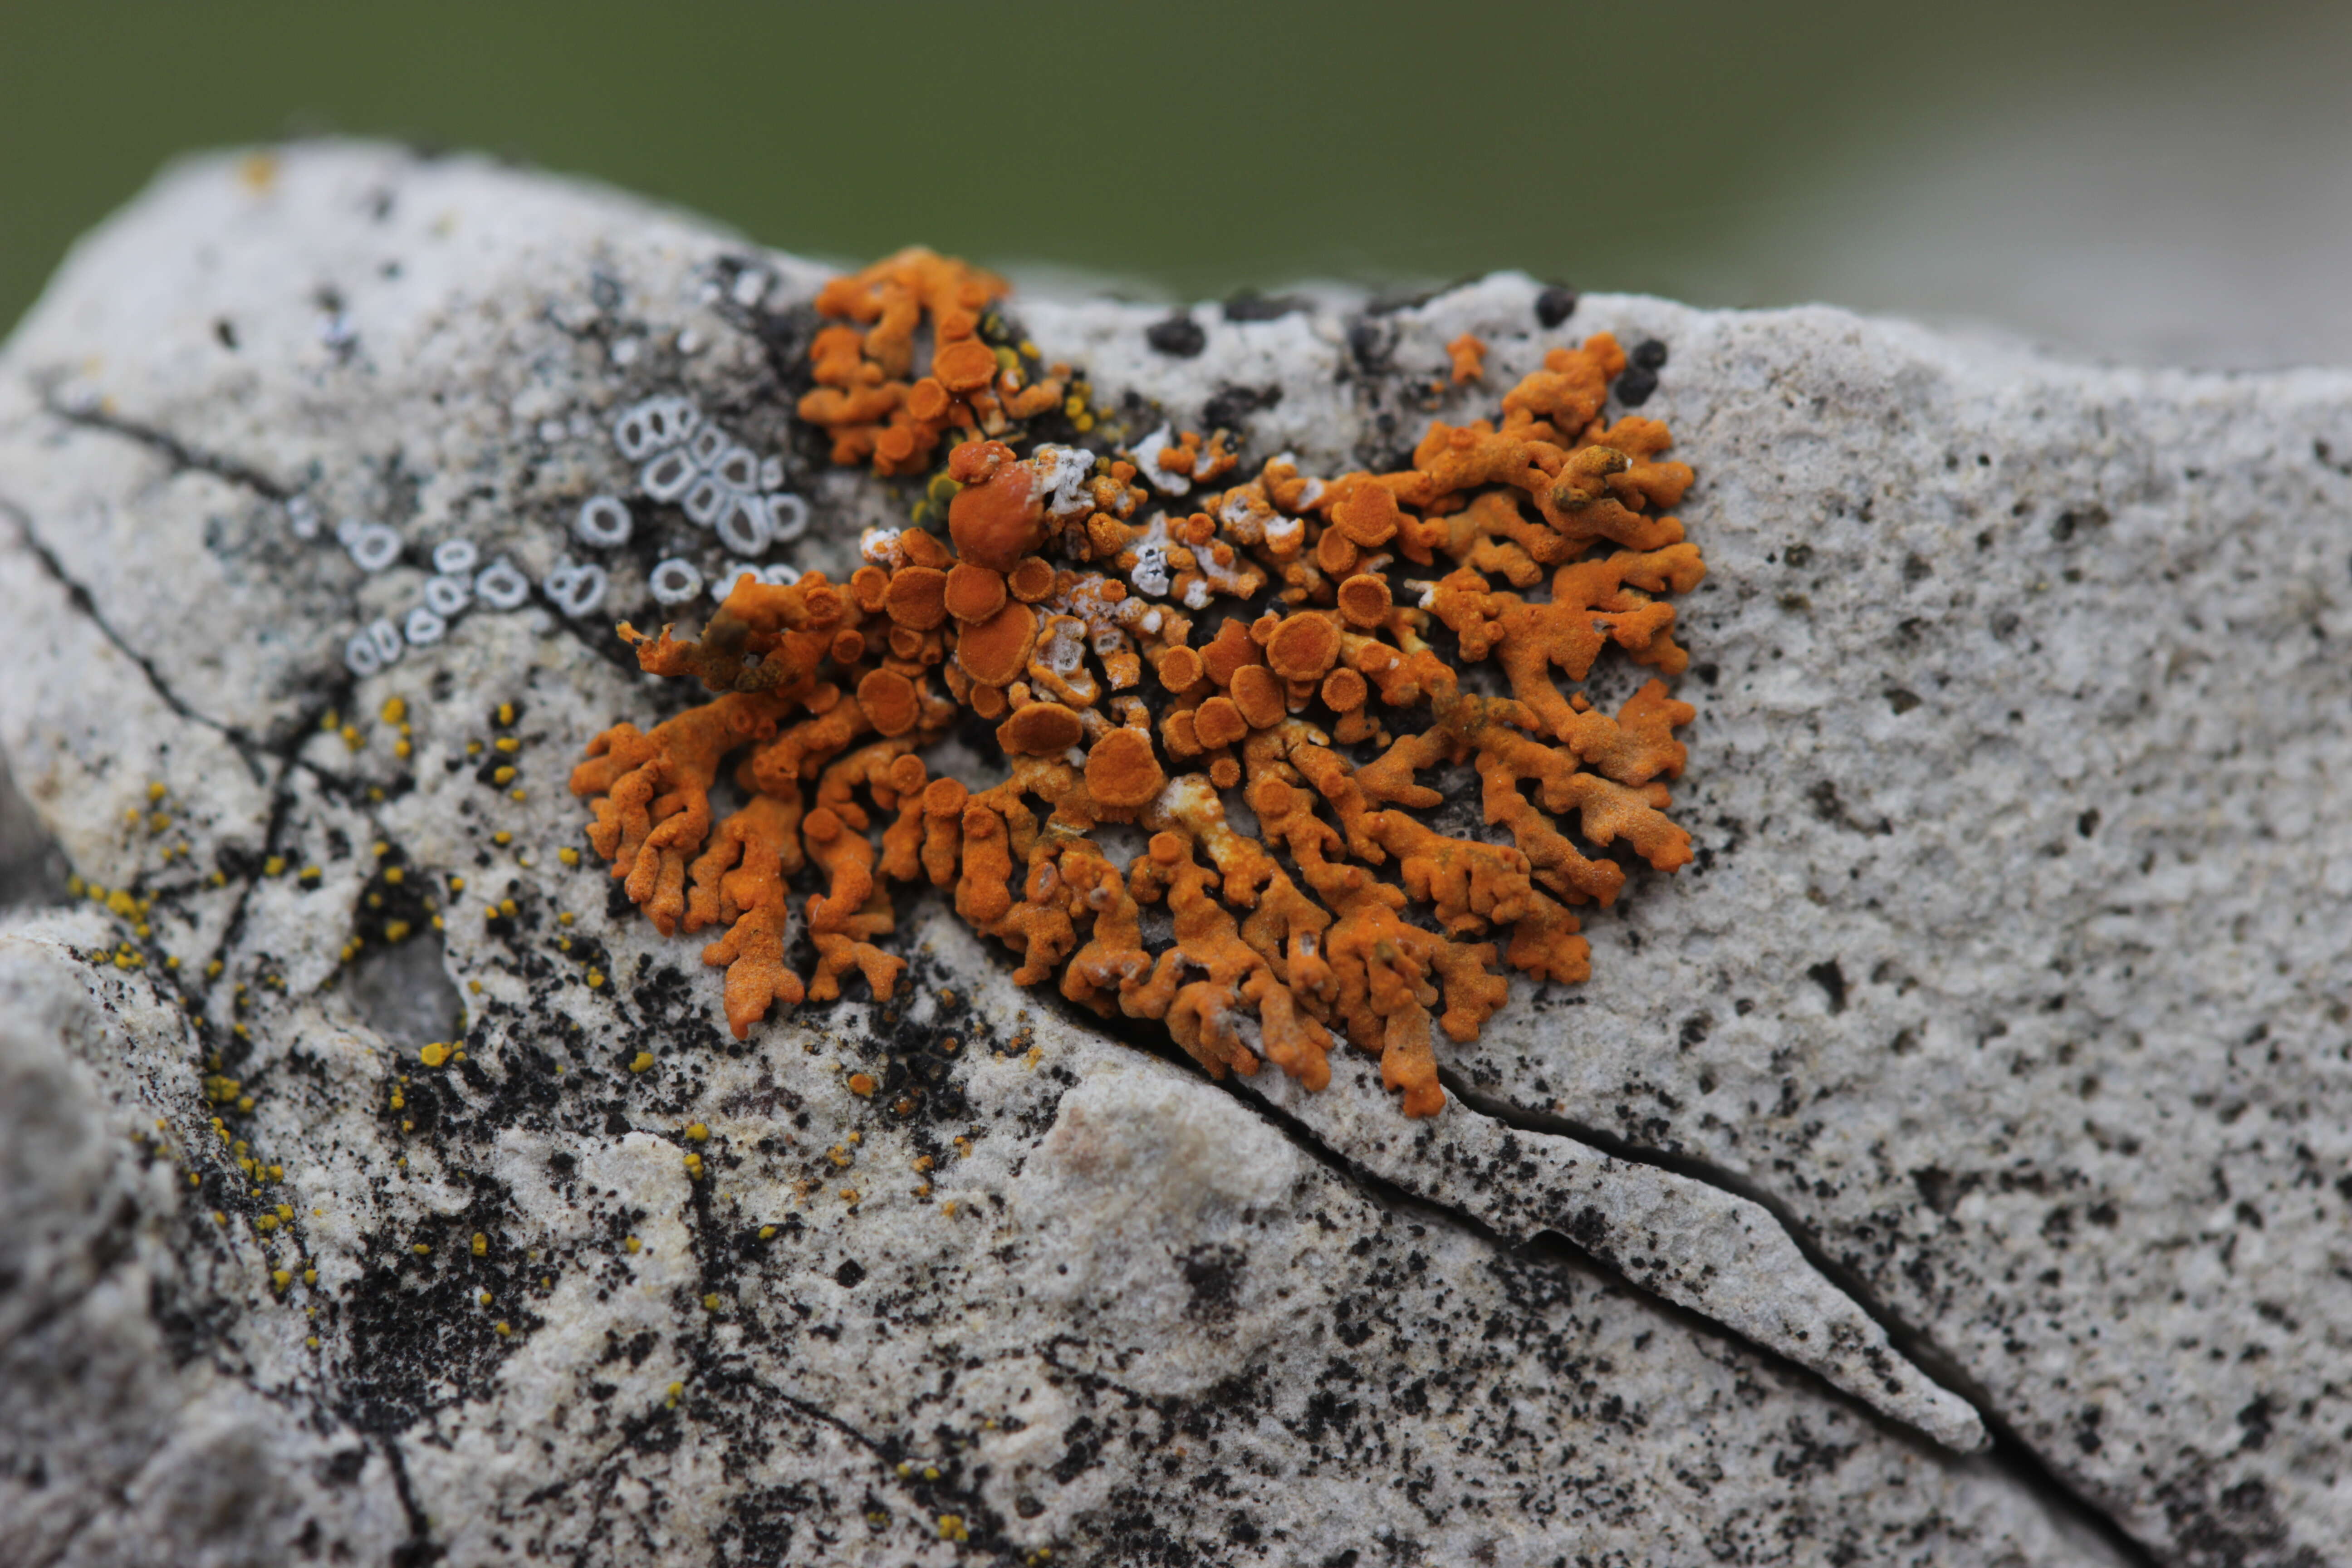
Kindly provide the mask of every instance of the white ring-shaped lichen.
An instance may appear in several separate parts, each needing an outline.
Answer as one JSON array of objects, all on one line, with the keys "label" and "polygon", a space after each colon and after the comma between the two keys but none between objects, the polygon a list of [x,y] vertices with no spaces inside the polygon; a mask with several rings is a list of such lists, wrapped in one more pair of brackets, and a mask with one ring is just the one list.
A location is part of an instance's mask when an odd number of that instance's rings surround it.
[{"label": "white ring-shaped lichen", "polygon": [[447,623],[445,617],[425,605],[410,609],[402,627],[405,641],[412,647],[425,647],[439,642],[446,633]]},{"label": "white ring-shaped lichen", "polygon": [[758,459],[749,448],[739,445],[727,447],[712,463],[709,469],[722,483],[738,491],[751,491],[758,488],[760,467]]},{"label": "white ring-shaped lichen", "polygon": [[425,605],[430,611],[446,620],[460,614],[471,604],[473,595],[470,579],[458,575],[437,575],[427,579],[424,587]]},{"label": "white ring-shaped lichen", "polygon": [[598,495],[583,502],[574,519],[572,532],[583,544],[594,548],[611,548],[627,543],[633,531],[633,518],[626,505],[617,498],[608,495]]},{"label": "white ring-shaped lichen", "polygon": [[373,639],[364,628],[347,640],[343,652],[345,665],[353,676],[364,679],[379,672],[383,666]]},{"label": "white ring-shaped lichen", "polygon": [[772,540],[776,542],[787,542],[799,537],[807,529],[810,520],[810,510],[807,503],[797,495],[785,492],[767,496]]},{"label": "white ring-shaped lichen", "polygon": [[403,547],[402,538],[396,531],[382,523],[368,523],[359,528],[346,543],[347,550],[354,563],[364,572],[371,574],[381,572],[397,561]]},{"label": "white ring-shaped lichen", "polygon": [[592,563],[574,563],[563,558],[541,585],[550,600],[567,616],[577,617],[592,614],[603,604],[608,586],[608,576],[604,567]]},{"label": "white ring-shaped lichen", "polygon": [[760,569],[759,575],[762,583],[775,586],[790,586],[801,581],[802,574],[798,569],[787,564],[777,563],[765,565]]},{"label": "white ring-shaped lichen", "polygon": [[639,486],[647,495],[659,501],[673,502],[681,499],[700,476],[696,465],[682,452],[673,450],[661,453],[645,465],[639,475]]},{"label": "white ring-shaped lichen", "polygon": [[478,560],[478,551],[471,540],[461,538],[451,538],[436,546],[431,559],[436,573],[446,576],[461,576],[472,573]]},{"label": "white ring-shaped lichen", "polygon": [[756,485],[761,490],[771,491],[781,489],[784,480],[784,464],[781,456],[772,454],[761,459]]},{"label": "white ring-shaped lichen", "polygon": [[714,475],[707,473],[698,477],[684,497],[682,507],[689,520],[704,529],[714,526],[737,494]]},{"label": "white ring-shaped lichen", "polygon": [[708,469],[716,464],[730,444],[727,432],[714,422],[704,424],[686,443],[686,454],[698,468]]},{"label": "white ring-shaped lichen", "polygon": [[765,499],[756,495],[735,494],[716,521],[716,532],[721,545],[737,556],[755,556],[764,552],[772,541],[772,528],[769,508]]},{"label": "white ring-shaped lichen", "polygon": [[693,563],[682,558],[671,557],[657,563],[647,580],[649,590],[657,602],[666,605],[678,605],[690,601],[700,593],[703,585],[702,574]]},{"label": "white ring-shaped lichen", "polygon": [[297,538],[307,541],[316,537],[320,530],[321,520],[316,504],[308,496],[297,495],[288,499],[285,507],[290,529]]},{"label": "white ring-shaped lichen", "polygon": [[349,639],[345,645],[344,658],[346,666],[354,675],[364,678],[377,673],[398,660],[405,647],[401,632],[388,618],[379,617]]},{"label": "white ring-shaped lichen", "polygon": [[530,583],[509,560],[503,557],[477,575],[474,584],[475,595],[488,607],[500,611],[510,611],[520,607],[530,597]]}]

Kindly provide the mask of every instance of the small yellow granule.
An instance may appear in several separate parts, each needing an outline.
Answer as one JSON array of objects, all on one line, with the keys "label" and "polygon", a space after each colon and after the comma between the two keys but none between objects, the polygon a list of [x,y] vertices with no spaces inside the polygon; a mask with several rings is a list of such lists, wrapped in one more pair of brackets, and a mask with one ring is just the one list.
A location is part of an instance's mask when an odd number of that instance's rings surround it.
[{"label": "small yellow granule", "polygon": [[494,1326],[496,1332],[502,1337],[511,1337],[512,1330],[509,1322],[505,1321],[499,1321]]},{"label": "small yellow granule", "polygon": [[429,1244],[419,1242],[413,1245],[412,1250],[416,1255],[421,1257],[429,1255],[431,1251]]},{"label": "small yellow granule", "polygon": [[472,1255],[478,1257],[486,1256],[489,1240],[485,1233],[477,1232],[472,1235],[470,1245]]},{"label": "small yellow granule", "polygon": [[493,782],[499,785],[506,785],[513,780],[517,773],[516,768],[510,764],[502,764],[493,772]]},{"label": "small yellow granule", "polygon": [[629,1070],[635,1073],[642,1073],[654,1066],[655,1058],[652,1053],[641,1050],[629,1064]]},{"label": "small yellow granule", "polygon": [[634,1236],[625,1237],[624,1248],[626,1253],[633,1256],[640,1252],[642,1246],[641,1239]]},{"label": "small yellow granule", "polygon": [[438,1068],[448,1059],[449,1047],[442,1042],[433,1042],[423,1047],[419,1053],[420,1058],[425,1067]]},{"label": "small yellow granule", "polygon": [[690,1140],[697,1142],[707,1141],[709,1135],[707,1124],[697,1122],[688,1126],[685,1130],[685,1135]]},{"label": "small yellow granule", "polygon": [[579,865],[581,858],[575,847],[564,847],[558,851],[558,858],[561,863],[567,867],[575,867]]},{"label": "small yellow granule", "polygon": [[512,755],[520,751],[520,742],[516,738],[509,736],[498,739],[494,743],[495,749],[503,753]]}]

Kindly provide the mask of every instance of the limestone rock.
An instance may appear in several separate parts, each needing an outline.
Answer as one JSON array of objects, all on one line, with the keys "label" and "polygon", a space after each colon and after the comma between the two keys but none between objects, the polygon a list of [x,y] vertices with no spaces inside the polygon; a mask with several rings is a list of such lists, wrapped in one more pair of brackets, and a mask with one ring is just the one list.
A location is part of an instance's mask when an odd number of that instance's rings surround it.
[{"label": "limestone rock", "polygon": [[[0,358],[0,595],[23,628],[0,719],[15,784],[77,874],[81,908],[23,917],[2,946],[0,1535],[41,1563],[377,1561],[662,1563],[1810,1561],[2330,1563],[2352,1528],[2344,1486],[2347,896],[2352,885],[2343,663],[2352,377],[2126,375],[2012,357],[1824,310],[1738,316],[1597,296],[1547,331],[1532,282],[1501,276],[1391,311],[1342,303],[1255,321],[1070,300],[1015,299],[1026,332],[1134,416],[1217,422],[1314,471],[1393,461],[1435,410],[1447,340],[1484,336],[1491,386],[1596,329],[1669,350],[1652,403],[1702,479],[1684,511],[1712,573],[1685,609],[1699,863],[1593,920],[1594,980],[1517,999],[1447,1066],[1462,1104],[1407,1124],[1352,1053],[1320,1096],[1270,1077],[1226,1086],[1073,1020],[936,906],[909,921],[910,998],[800,1009],[733,1041],[718,1017],[718,978],[562,858],[583,815],[562,784],[586,735],[661,703],[608,628],[650,616],[656,563],[731,564],[672,508],[641,508],[625,546],[584,543],[580,504],[632,482],[609,430],[622,406],[681,391],[776,468],[812,521],[768,559],[837,571],[907,497],[826,465],[788,416],[823,270],[608,193],[459,159],[324,145],[188,164],[85,243]],[[351,641],[405,622],[435,577],[468,579],[439,637]],[[530,591],[509,612],[478,574],[506,559]],[[593,610],[563,607],[583,560],[608,574]]]}]

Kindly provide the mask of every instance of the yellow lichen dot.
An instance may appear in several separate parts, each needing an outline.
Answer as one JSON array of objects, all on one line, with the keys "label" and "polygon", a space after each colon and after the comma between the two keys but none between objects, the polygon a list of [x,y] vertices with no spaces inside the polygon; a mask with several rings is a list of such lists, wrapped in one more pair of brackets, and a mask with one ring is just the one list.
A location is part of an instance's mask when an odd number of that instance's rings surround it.
[{"label": "yellow lichen dot", "polygon": [[425,1067],[436,1068],[442,1066],[449,1056],[449,1047],[442,1042],[433,1042],[423,1047],[419,1053],[420,1058]]},{"label": "yellow lichen dot", "polygon": [[761,1226],[757,1233],[759,1239],[763,1241],[772,1239],[777,1233],[777,1227],[772,1225]]},{"label": "yellow lichen dot", "polygon": [[625,1238],[623,1245],[625,1252],[631,1255],[635,1255],[642,1249],[642,1243],[640,1239],[633,1235]]},{"label": "yellow lichen dot", "polygon": [[394,696],[386,700],[380,711],[380,720],[388,724],[399,724],[406,715],[406,706],[404,697]]},{"label": "yellow lichen dot", "polygon": [[685,1130],[685,1135],[690,1140],[697,1142],[707,1141],[709,1135],[707,1124],[697,1122],[688,1125]]},{"label": "yellow lichen dot", "polygon": [[412,1250],[415,1255],[422,1257],[430,1255],[431,1250],[430,1244],[422,1242],[413,1244]]},{"label": "yellow lichen dot", "polygon": [[684,1155],[684,1166],[690,1180],[700,1180],[704,1174],[704,1165],[699,1154],[689,1152]]},{"label": "yellow lichen dot", "polygon": [[702,1300],[704,1310],[714,1312],[719,1310],[721,1306],[721,1299],[716,1292],[706,1294]]},{"label": "yellow lichen dot", "polygon": [[485,1233],[477,1232],[471,1237],[470,1247],[473,1256],[479,1257],[486,1256],[489,1240]]},{"label": "yellow lichen dot", "polygon": [[851,1074],[847,1080],[847,1086],[852,1092],[861,1098],[869,1098],[875,1093],[877,1087],[876,1080],[869,1075],[863,1072]]},{"label": "yellow lichen dot", "polygon": [[642,1073],[655,1066],[655,1058],[652,1053],[641,1050],[632,1060],[629,1065],[629,1070],[634,1073]]},{"label": "yellow lichen dot", "polygon": [[492,835],[494,844],[502,847],[511,844],[513,836],[510,831],[500,829]]},{"label": "yellow lichen dot", "polygon": [[271,1276],[272,1283],[277,1289],[282,1292],[290,1287],[292,1278],[290,1272],[281,1268],[272,1272]]},{"label": "yellow lichen dot", "polygon": [[579,866],[581,858],[577,849],[567,846],[558,851],[559,861],[568,868]]},{"label": "yellow lichen dot", "polygon": [[510,1337],[513,1331],[509,1322],[505,1321],[499,1321],[494,1326],[496,1332],[502,1337]]}]

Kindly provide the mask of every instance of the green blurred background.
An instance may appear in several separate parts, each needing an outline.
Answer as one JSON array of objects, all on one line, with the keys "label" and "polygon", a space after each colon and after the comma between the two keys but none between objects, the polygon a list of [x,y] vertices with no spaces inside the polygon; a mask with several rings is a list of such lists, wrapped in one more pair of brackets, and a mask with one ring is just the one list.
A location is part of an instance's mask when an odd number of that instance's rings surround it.
[{"label": "green blurred background", "polygon": [[320,132],[399,136],[588,174],[708,213],[763,241],[821,256],[865,258],[916,238],[1034,279],[1054,269],[1135,293],[1194,300],[1314,278],[1395,288],[1514,266],[1556,280],[1739,306],[1816,300],[2001,329],[2100,357],[2241,365],[2352,359],[2351,5],[2168,5],[2167,0],[1770,6],[1725,0],[1619,5],[25,5],[0,4],[0,323],[18,316],[69,244],[181,150]]}]

